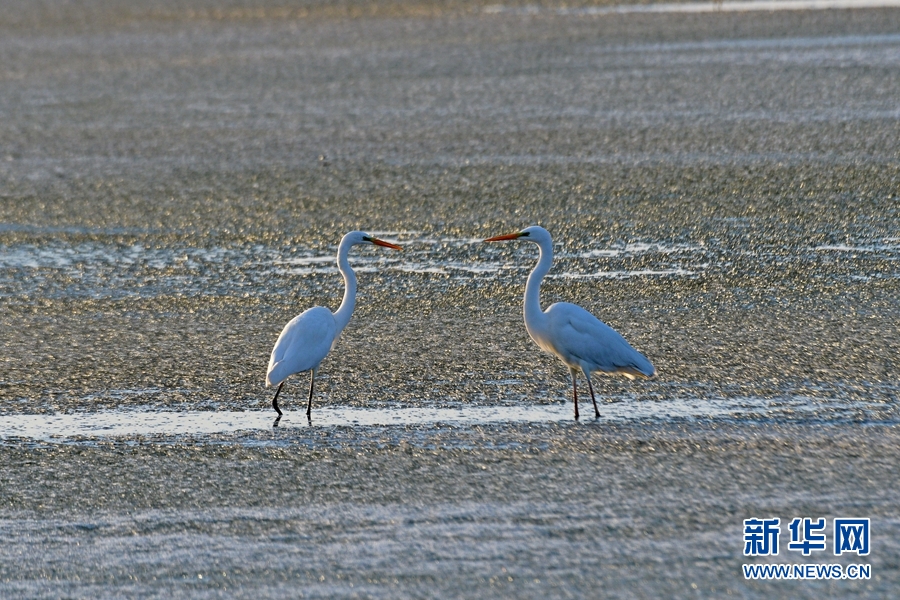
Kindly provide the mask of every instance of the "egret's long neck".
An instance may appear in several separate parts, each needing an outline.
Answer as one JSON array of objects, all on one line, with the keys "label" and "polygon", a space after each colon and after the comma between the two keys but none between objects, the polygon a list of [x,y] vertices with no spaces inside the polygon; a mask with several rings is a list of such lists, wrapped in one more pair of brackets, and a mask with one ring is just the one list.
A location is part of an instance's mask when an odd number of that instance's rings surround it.
[{"label": "egret's long neck", "polygon": [[341,245],[339,246],[337,258],[338,267],[343,277],[345,284],[345,290],[342,302],[340,306],[334,315],[338,333],[348,324],[352,315],[355,305],[357,286],[357,279],[354,272],[349,264],[348,258],[348,254],[351,244],[347,244],[342,241]]},{"label": "egret's long neck", "polygon": [[529,331],[542,329],[547,317],[543,313],[540,303],[540,283],[551,267],[553,258],[551,241],[547,240],[539,242],[540,256],[537,264],[529,276],[526,285],[524,300],[524,316],[526,327]]}]

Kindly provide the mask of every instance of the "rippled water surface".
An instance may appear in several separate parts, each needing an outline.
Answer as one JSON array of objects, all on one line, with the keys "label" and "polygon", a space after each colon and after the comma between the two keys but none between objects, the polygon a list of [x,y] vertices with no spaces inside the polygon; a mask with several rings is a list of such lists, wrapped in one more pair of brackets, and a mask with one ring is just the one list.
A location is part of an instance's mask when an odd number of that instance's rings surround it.
[{"label": "rippled water surface", "polygon": [[[612,8],[595,3],[369,2],[317,3],[91,0],[74,5],[12,2],[0,19],[0,597],[559,597],[890,597],[899,585],[900,315],[900,11],[889,7],[819,10],[815,2],[775,11],[710,11],[693,4]],[[659,371],[653,380],[593,377],[601,417],[594,421],[585,384],[579,381],[582,420],[574,422],[568,369],[532,344],[522,324],[522,292],[538,251],[527,243],[482,244],[481,239],[540,223],[553,234],[555,261],[542,286],[542,303],[577,302],[622,333]],[[871,517],[871,580],[753,582],[744,576],[741,529],[744,518]],[[403,252],[361,246],[350,252],[360,283],[354,318],[317,374],[312,423],[305,421],[307,375],[290,378],[278,398],[286,414],[276,423],[264,377],[269,353],[284,323],[311,305],[338,307],[344,288],[334,257],[340,237],[357,228],[404,246]],[[796,556],[785,551],[771,562],[849,563],[846,557]]]}]

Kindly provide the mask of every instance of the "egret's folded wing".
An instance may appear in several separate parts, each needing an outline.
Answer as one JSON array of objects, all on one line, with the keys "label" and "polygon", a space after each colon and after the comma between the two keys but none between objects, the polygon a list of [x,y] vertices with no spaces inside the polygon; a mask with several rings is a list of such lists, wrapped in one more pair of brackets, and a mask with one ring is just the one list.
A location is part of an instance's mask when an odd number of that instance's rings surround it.
[{"label": "egret's folded wing", "polygon": [[560,350],[590,365],[590,369],[608,372],[620,372],[630,377],[639,376],[652,376],[656,372],[651,363],[631,346],[619,333],[584,309],[576,305],[567,303],[559,303],[551,306],[546,313],[551,320],[551,327],[559,333],[556,343]]},{"label": "egret's folded wing", "polygon": [[291,320],[282,331],[271,354],[266,379],[267,385],[276,385],[292,374],[307,371],[317,367],[329,352],[336,333],[336,325],[331,311],[323,307],[313,307]]}]

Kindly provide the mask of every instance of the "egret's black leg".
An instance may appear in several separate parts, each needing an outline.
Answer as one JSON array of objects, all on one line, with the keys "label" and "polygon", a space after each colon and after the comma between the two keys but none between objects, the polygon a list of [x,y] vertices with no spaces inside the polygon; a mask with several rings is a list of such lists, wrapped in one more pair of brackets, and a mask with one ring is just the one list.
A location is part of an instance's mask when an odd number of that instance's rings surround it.
[{"label": "egret's black leg", "polygon": [[282,381],[277,388],[276,393],[273,399],[272,403],[273,407],[280,417],[283,414],[278,405],[277,400],[278,396],[283,385],[285,381]]},{"label": "egret's black leg", "polygon": [[307,415],[308,421],[311,421],[311,410],[314,387],[315,370],[311,370],[310,387],[308,400]]},{"label": "egret's black leg", "polygon": [[573,394],[574,412],[574,416],[575,420],[579,420],[579,414],[577,393],[576,372],[572,369],[571,372],[573,383]]},{"label": "egret's black leg", "polygon": [[595,398],[594,392],[592,388],[591,378],[589,373],[586,375],[588,382],[592,400],[595,411],[595,419],[599,419],[600,415]]}]

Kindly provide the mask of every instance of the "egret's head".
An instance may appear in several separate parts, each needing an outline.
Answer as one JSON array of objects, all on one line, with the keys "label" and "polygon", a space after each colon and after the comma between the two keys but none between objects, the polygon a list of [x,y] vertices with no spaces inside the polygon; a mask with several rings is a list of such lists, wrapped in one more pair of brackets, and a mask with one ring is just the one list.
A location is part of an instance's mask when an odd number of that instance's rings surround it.
[{"label": "egret's head", "polygon": [[374,237],[367,233],[360,231],[354,231],[346,234],[342,240],[342,244],[346,242],[350,245],[367,244],[381,246],[397,250],[402,250],[401,246],[384,241]]},{"label": "egret's head", "polygon": [[551,237],[548,231],[539,226],[531,226],[515,233],[492,237],[484,240],[484,242],[491,242],[522,239],[521,240],[534,242],[539,244],[544,241],[550,241]]}]

